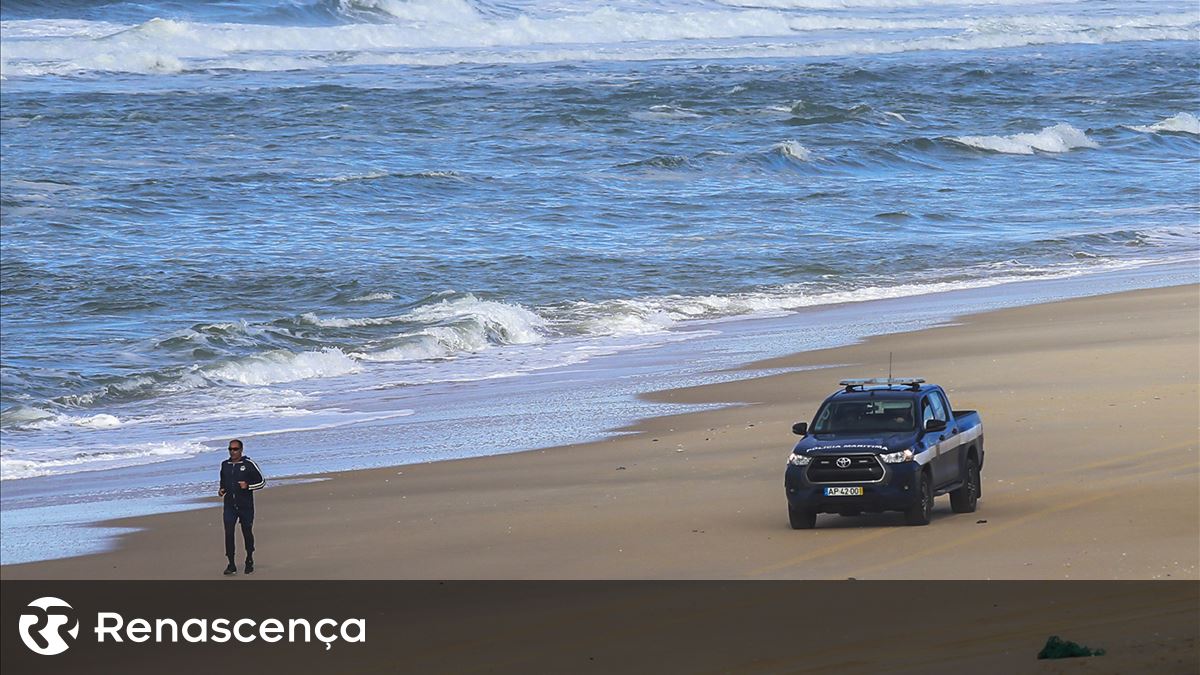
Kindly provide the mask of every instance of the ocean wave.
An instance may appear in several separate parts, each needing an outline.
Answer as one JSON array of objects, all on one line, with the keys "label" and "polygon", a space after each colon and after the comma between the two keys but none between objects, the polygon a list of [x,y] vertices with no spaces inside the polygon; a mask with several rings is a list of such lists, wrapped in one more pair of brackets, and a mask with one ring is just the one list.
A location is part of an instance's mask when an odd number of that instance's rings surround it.
[{"label": "ocean wave", "polygon": [[27,427],[38,428],[44,428],[68,426],[96,429],[113,429],[122,426],[122,421],[114,415],[102,413],[97,415],[83,416],[59,415],[27,425]]},{"label": "ocean wave", "polygon": [[464,0],[336,0],[333,4],[336,11],[351,20],[385,18],[392,21],[467,24],[483,21],[483,16],[471,3]]},{"label": "ocean wave", "polygon": [[453,171],[428,171],[414,172],[372,171],[364,173],[342,175],[313,179],[319,183],[341,183],[361,181],[367,181],[385,178],[431,179],[446,179],[463,180],[463,175]]},{"label": "ocean wave", "polygon": [[[804,100],[800,100],[793,103],[788,110],[789,116],[785,123],[792,126],[807,126],[812,125],[840,123],[860,119],[872,111],[868,105],[857,105],[847,108]],[[776,106],[775,111],[781,108]]]},{"label": "ocean wave", "polygon": [[135,445],[131,447],[88,452],[75,452],[66,457],[50,457],[39,459],[30,459],[11,456],[18,453],[9,448],[0,457],[0,480],[11,480],[68,473],[100,470],[158,461],[164,461],[214,451],[212,447],[189,441],[185,442],[154,442]]},{"label": "ocean wave", "polygon": [[72,407],[88,407],[101,400],[114,401],[127,401],[150,396],[162,383],[167,377],[154,373],[120,377],[108,382],[104,382],[97,387],[85,393],[67,395],[59,398],[56,403]]},{"label": "ocean wave", "polygon": [[390,362],[441,359],[480,352],[492,346],[483,330],[466,327],[435,326],[418,332],[408,334],[389,341],[394,346],[370,352],[355,352],[354,357],[367,361]]},{"label": "ocean wave", "polygon": [[587,320],[582,324],[586,333],[593,336],[620,336],[654,334],[664,332],[676,323],[676,319],[667,313],[643,306],[635,301],[614,302],[608,306],[604,315]]},{"label": "ocean wave", "polygon": [[63,413],[59,413],[36,407],[23,407],[29,413],[17,415],[6,415],[0,427],[10,430],[21,430],[80,429],[108,430],[118,428],[124,425],[124,421],[112,414],[104,413],[89,415],[74,415]]},{"label": "ocean wave", "polygon": [[1173,116],[1148,126],[1128,126],[1133,130],[1145,133],[1176,132],[1185,133],[1193,135],[1200,135],[1200,119],[1188,112],[1181,112]]},{"label": "ocean wave", "polygon": [[350,299],[349,302],[374,302],[392,300],[396,296],[389,292],[375,292],[355,297]]},{"label": "ocean wave", "polygon": [[200,348],[224,349],[233,346],[252,346],[261,343],[267,331],[266,327],[258,326],[242,320],[233,322],[202,323],[175,332],[155,342],[155,347],[165,349],[181,349],[194,350]]},{"label": "ocean wave", "polygon": [[786,140],[772,146],[772,149],[776,151],[783,157],[790,160],[800,162],[807,162],[811,160],[813,156],[811,151],[796,140]]},{"label": "ocean wave", "polygon": [[[380,317],[324,318],[308,312],[293,319],[272,321],[270,328],[241,321],[198,325],[153,343],[153,347],[195,358],[201,354],[208,362],[169,366],[160,369],[77,384],[83,391],[60,396],[43,407],[19,405],[5,410],[0,426],[6,429],[32,429],[70,426],[108,429],[123,422],[111,415],[74,416],[61,410],[86,409],[234,385],[264,386],[304,380],[344,376],[359,372],[364,361],[399,361],[447,358],[502,346],[545,342],[551,331],[547,318],[518,304],[480,299],[470,294],[440,294],[403,314]],[[323,329],[383,329],[395,325],[403,326],[404,332],[386,339],[375,339],[351,349],[328,344],[333,341]],[[299,341],[315,345],[315,349],[296,351],[278,346]]]},{"label": "ocean wave", "polygon": [[391,325],[406,320],[404,315],[384,317],[348,318],[333,318],[323,319],[310,312],[298,316],[298,323],[327,328],[344,328],[378,326]]},{"label": "ocean wave", "polygon": [[28,426],[55,418],[55,413],[36,406],[17,404],[0,412],[0,428],[8,429]]},{"label": "ocean wave", "polygon": [[[1034,266],[1014,260],[980,264],[977,269],[966,268],[949,280],[931,279],[844,289],[822,289],[811,284],[789,284],[760,291],[722,295],[674,295],[603,301],[598,303],[580,302],[568,307],[568,314],[575,316],[584,333],[592,336],[631,335],[664,332],[684,322],[781,315],[809,307],[905,297],[987,287],[1026,280],[1065,278],[1090,273],[1138,267],[1148,261],[1134,259],[1116,260],[1092,257],[1056,265]],[[1099,233],[1095,235],[1105,244],[1115,240],[1124,241],[1119,233]],[[1085,234],[1078,237],[1081,243],[1091,242],[1093,235]],[[1176,230],[1168,228],[1169,232],[1156,234],[1167,237]],[[1157,235],[1138,233],[1143,239]]]},{"label": "ocean wave", "polygon": [[464,296],[440,301],[415,308],[407,316],[412,320],[429,323],[446,322],[475,329],[491,343],[500,345],[507,344],[530,344],[545,341],[544,332],[548,325],[545,317],[518,304],[495,301],[481,300],[469,294]]},{"label": "ocean wave", "polygon": [[[4,76],[69,75],[84,72],[121,72],[163,74],[216,69],[260,70],[265,71],[359,65],[537,62],[571,60],[634,60],[714,57],[737,58],[870,54],[928,50],[975,50],[1036,45],[1196,39],[1198,20],[1190,14],[1160,14],[1141,16],[1006,16],[998,18],[906,19],[885,20],[790,13],[779,9],[708,9],[689,7],[674,11],[627,10],[612,8],[519,15],[515,17],[486,16],[463,3],[380,2],[374,4],[395,22],[329,26],[283,26],[213,23],[158,18],[99,37],[67,37],[37,34],[23,21],[4,21],[5,51],[0,63]],[[796,41],[796,35],[814,31],[846,31],[846,36]],[[752,43],[730,44],[725,41],[754,37]],[[921,36],[931,30],[949,34]]]},{"label": "ocean wave", "polygon": [[660,169],[677,169],[690,167],[693,163],[689,158],[679,155],[657,155],[649,158],[617,164],[617,168]]},{"label": "ocean wave", "polygon": [[496,344],[520,344],[542,341],[542,331],[546,326],[546,320],[535,312],[517,304],[496,301],[482,300],[471,294],[465,294],[458,297],[448,298],[417,306],[404,314],[380,317],[342,318],[321,318],[313,313],[305,313],[299,317],[299,323],[328,328],[344,328],[382,326],[398,324],[416,324],[425,325],[438,323],[473,328],[484,338]]},{"label": "ocean wave", "polygon": [[405,361],[448,358],[483,351],[492,347],[540,343],[545,341],[550,330],[548,320],[537,312],[517,304],[479,299],[470,293],[414,307],[407,313],[395,316],[346,319],[321,319],[309,313],[301,318],[312,325],[338,328],[392,325],[419,326],[350,354],[352,358],[367,361]]},{"label": "ocean wave", "polygon": [[204,374],[209,378],[226,382],[247,385],[267,385],[314,378],[339,376],[358,372],[361,368],[359,362],[338,348],[330,347],[315,351],[309,351],[297,353],[281,350],[235,360],[216,366],[205,367]]},{"label": "ocean wave", "polygon": [[689,109],[682,107],[670,105],[655,105],[644,111],[637,111],[631,114],[631,117],[640,121],[661,121],[684,120],[692,120],[702,118],[701,114]]},{"label": "ocean wave", "polygon": [[[531,362],[542,368],[568,363],[562,355],[564,345],[587,345],[600,338],[666,334],[683,323],[776,315],[812,306],[941,292],[1032,279],[1054,278],[1142,263],[1136,260],[1114,261],[1098,252],[1119,248],[1161,248],[1195,240],[1196,230],[1191,226],[1105,232],[1083,232],[1050,241],[1030,242],[1031,250],[1055,249],[1071,253],[1071,262],[1039,268],[1005,262],[941,273],[938,277],[852,288],[830,279],[736,293],[652,296],[557,304],[533,308],[451,292],[437,295],[400,315],[351,319],[324,319],[308,314],[289,324],[322,347],[305,351],[260,348],[258,353],[219,357],[217,361],[125,376],[89,390],[60,397],[44,405],[18,405],[5,410],[0,425],[7,431],[83,430],[103,431],[155,424],[155,412],[144,409],[155,398],[173,410],[187,400],[188,420],[233,419],[247,408],[277,417],[303,415],[304,394],[294,391],[284,401],[280,383],[357,375],[378,363],[428,361],[417,377],[439,382],[445,376],[462,377],[461,368],[444,375],[440,361],[496,351],[487,361],[472,359],[471,376],[526,372]],[[341,333],[330,336],[320,329],[370,328],[351,340]],[[239,321],[214,325],[237,332]],[[393,323],[402,329],[395,334],[383,335]],[[892,211],[876,217],[904,217]],[[520,347],[547,344],[531,350]]]},{"label": "ocean wave", "polygon": [[1006,154],[1021,154],[1030,155],[1037,151],[1052,153],[1062,153],[1079,148],[1099,148],[1098,144],[1092,140],[1082,131],[1066,123],[1060,123],[1043,129],[1036,134],[1024,133],[1007,136],[964,136],[950,138],[954,142],[974,148]]}]

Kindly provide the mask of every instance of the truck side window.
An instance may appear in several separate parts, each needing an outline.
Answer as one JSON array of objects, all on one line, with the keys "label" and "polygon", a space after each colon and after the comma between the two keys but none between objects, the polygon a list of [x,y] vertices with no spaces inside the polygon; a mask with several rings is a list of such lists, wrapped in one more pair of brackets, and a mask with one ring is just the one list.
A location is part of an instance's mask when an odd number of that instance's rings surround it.
[{"label": "truck side window", "polygon": [[930,400],[930,397],[927,396],[922,399],[922,429],[927,421],[935,418],[933,407]]},{"label": "truck side window", "polygon": [[944,406],[938,393],[934,392],[928,399],[931,405],[933,418],[942,421],[948,421],[948,417],[945,410]]},{"label": "truck side window", "polygon": [[952,413],[952,411],[944,395],[940,392],[934,391],[933,396],[940,404],[943,410],[943,417],[939,418],[948,422]]}]

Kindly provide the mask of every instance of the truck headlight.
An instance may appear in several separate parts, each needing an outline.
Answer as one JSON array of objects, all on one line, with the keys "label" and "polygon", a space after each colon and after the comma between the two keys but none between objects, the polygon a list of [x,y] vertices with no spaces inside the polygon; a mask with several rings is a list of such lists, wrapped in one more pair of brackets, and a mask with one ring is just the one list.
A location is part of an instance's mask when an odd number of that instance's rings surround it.
[{"label": "truck headlight", "polygon": [[902,450],[904,451],[882,454],[879,457],[882,462],[890,464],[894,464],[913,461],[914,457],[913,452],[909,449]]},{"label": "truck headlight", "polygon": [[789,458],[789,464],[796,466],[805,466],[811,463],[811,457],[805,455],[792,453]]}]

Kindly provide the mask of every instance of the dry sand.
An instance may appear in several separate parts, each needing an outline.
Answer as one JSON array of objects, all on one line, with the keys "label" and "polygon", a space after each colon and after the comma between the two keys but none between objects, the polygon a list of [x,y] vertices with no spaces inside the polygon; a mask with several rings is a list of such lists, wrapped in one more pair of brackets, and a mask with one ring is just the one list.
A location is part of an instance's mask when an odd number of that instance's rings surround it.
[{"label": "dry sand", "polygon": [[[1200,579],[1200,392],[1200,312],[1196,285],[1064,301],[970,316],[953,325],[871,339],[863,344],[790,356],[756,366],[797,367],[849,364],[656,394],[665,401],[729,403],[722,409],[647,420],[612,440],[510,455],[330,475],[320,482],[266,489],[257,496],[258,579],[615,579]],[[975,514],[954,515],[942,496],[929,527],[905,527],[899,514],[819,517],[816,531],[789,530],[782,484],[785,459],[792,445],[791,422],[809,418],[840,378],[880,374],[891,351],[905,373],[945,385],[955,407],[979,409],[984,419],[986,444],[982,502]],[[121,538],[118,550],[96,555],[2,568],[3,579],[213,579],[223,566],[220,504],[214,496],[210,508],[108,523],[142,529]]]}]

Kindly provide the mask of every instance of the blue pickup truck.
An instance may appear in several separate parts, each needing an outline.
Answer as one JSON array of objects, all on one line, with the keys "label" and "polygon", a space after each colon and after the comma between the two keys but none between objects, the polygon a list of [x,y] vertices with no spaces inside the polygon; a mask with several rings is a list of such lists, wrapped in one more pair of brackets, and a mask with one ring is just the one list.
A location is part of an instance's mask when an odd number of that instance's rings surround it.
[{"label": "blue pickup truck", "polygon": [[981,472],[984,461],[983,428],[977,411],[952,409],[943,389],[918,378],[890,378],[845,380],[840,383],[843,388],[826,399],[810,425],[804,421],[793,424],[793,432],[803,437],[795,446],[786,466],[785,482],[790,524],[793,529],[813,529],[818,513],[835,513],[851,517],[866,512],[903,511],[909,525],[929,524],[935,496],[949,494],[954,513],[974,513],[981,494]]}]

